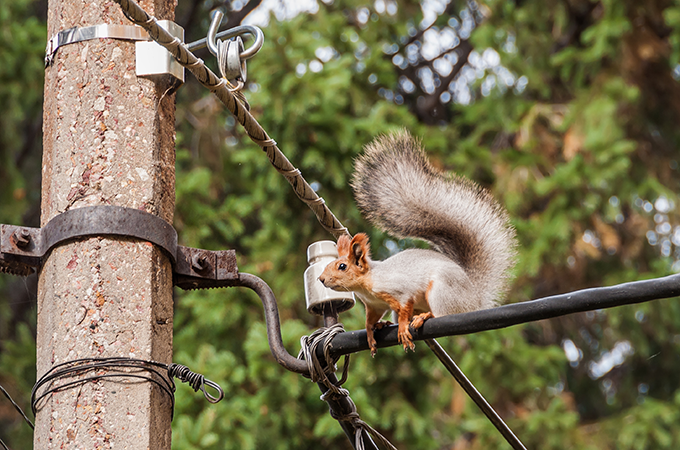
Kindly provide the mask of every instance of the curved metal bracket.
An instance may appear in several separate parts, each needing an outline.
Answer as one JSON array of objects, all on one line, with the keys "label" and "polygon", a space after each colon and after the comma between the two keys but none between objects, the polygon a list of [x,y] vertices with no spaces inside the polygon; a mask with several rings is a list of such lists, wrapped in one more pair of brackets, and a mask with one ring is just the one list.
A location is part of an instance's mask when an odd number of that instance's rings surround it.
[{"label": "curved metal bracket", "polygon": [[173,264],[176,264],[177,246],[177,233],[171,225],[159,217],[141,210],[107,205],[100,205],[70,210],[56,216],[42,228],[29,228],[3,224],[0,228],[0,251],[14,255],[35,258],[41,258],[49,252],[55,246],[64,241],[91,236],[104,235],[126,236],[148,241],[157,245],[167,252]]},{"label": "curved metal bracket", "polygon": [[290,371],[302,374],[308,374],[309,370],[306,362],[295,357],[289,353],[285,348],[282,340],[278,310],[276,299],[272,290],[263,280],[254,275],[243,273],[239,273],[238,280],[230,285],[247,287],[253,290],[261,299],[264,309],[267,332],[269,345],[273,356],[279,364]]},{"label": "curved metal bracket", "polygon": [[184,289],[205,289],[229,287],[246,287],[254,291],[260,299],[263,305],[269,345],[273,356],[280,365],[290,371],[302,374],[308,374],[309,370],[306,361],[297,358],[289,353],[284,347],[281,332],[279,313],[276,298],[272,290],[265,281],[254,275],[246,273],[237,273],[236,278],[220,280],[192,279],[181,275],[175,284]]},{"label": "curved metal bracket", "polygon": [[74,209],[57,215],[42,228],[33,228],[10,225],[0,225],[0,271],[23,276],[29,275],[33,270],[41,265],[43,259],[51,249],[65,241],[94,236],[119,236],[135,238],[153,243],[165,251],[174,267],[175,284],[185,289],[194,287],[198,281],[217,280],[230,280],[239,277],[234,250],[214,251],[178,246],[176,232],[172,225],[159,217],[141,210],[109,205],[100,205]]}]

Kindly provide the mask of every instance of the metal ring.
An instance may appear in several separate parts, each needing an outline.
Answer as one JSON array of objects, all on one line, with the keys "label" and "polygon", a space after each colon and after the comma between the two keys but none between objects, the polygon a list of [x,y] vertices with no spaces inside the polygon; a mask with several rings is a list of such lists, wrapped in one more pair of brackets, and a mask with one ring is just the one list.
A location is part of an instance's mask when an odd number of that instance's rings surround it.
[{"label": "metal ring", "polygon": [[239,84],[235,81],[245,82],[247,74],[246,63],[241,57],[241,53],[244,47],[241,38],[238,36],[231,41],[217,41],[218,54],[217,58],[219,68],[221,75],[233,84]]},{"label": "metal ring", "polygon": [[259,27],[248,25],[241,25],[218,33],[217,31],[222,21],[224,14],[219,10],[215,10],[206,38],[187,44],[186,47],[189,51],[195,51],[207,47],[212,54],[217,57],[218,51],[216,39],[228,39],[245,34],[249,34],[253,36],[254,40],[253,44],[242,52],[240,56],[242,60],[246,60],[252,58],[261,48],[264,42],[264,35],[262,31]]}]

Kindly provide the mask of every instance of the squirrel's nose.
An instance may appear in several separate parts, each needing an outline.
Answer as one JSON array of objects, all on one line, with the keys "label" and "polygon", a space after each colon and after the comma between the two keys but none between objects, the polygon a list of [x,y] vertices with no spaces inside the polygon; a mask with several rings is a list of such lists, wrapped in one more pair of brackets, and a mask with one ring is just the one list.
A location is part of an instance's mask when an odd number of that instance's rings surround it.
[{"label": "squirrel's nose", "polygon": [[318,278],[321,283],[325,285],[325,278],[322,274],[321,276],[318,277],[320,278]]}]

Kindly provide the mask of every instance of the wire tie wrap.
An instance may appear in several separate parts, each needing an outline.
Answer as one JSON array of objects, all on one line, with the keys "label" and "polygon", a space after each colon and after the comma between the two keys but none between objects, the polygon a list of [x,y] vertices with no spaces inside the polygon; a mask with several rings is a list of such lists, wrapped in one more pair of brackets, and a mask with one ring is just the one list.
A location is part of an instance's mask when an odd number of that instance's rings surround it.
[{"label": "wire tie wrap", "polygon": [[[115,378],[133,378],[154,383],[165,393],[169,396],[171,403],[171,417],[173,417],[175,401],[174,394],[176,387],[172,377],[178,378],[181,382],[188,382],[194,391],[201,390],[207,400],[211,403],[218,403],[224,396],[224,392],[217,384],[190,370],[185,366],[173,363],[169,364],[154,361],[123,357],[109,357],[107,358],[88,358],[76,359],[55,365],[42,376],[34,385],[31,394],[31,406],[34,417],[39,409],[39,403],[53,393],[82,385],[90,381]],[[73,381],[55,385],[57,381],[87,374],[91,372],[95,373]],[[206,385],[218,391],[218,397],[209,394],[205,389]],[[44,386],[44,390],[39,395],[38,391]],[[164,377],[162,370],[168,373]]]},{"label": "wire tie wrap", "polygon": [[[167,369],[168,374],[171,378],[174,377],[185,383],[188,383],[195,392],[196,392],[200,389],[207,401],[214,404],[220,402],[224,397],[224,392],[219,385],[212,381],[207,379],[201,374],[192,371],[186,366],[172,362]],[[216,397],[208,393],[205,388],[206,385],[214,389],[218,392],[218,396]]]},{"label": "wire tie wrap", "polygon": [[[385,447],[391,450],[398,450],[387,439],[360,418],[355,405],[349,395],[349,391],[341,386],[347,380],[349,365],[349,355],[346,355],[342,371],[342,375],[337,384],[333,383],[328,379],[327,374],[337,371],[336,363],[340,358],[333,358],[330,354],[330,347],[333,337],[338,334],[344,332],[344,327],[340,322],[329,327],[320,328],[310,335],[301,337],[301,348],[298,358],[306,360],[309,370],[309,377],[311,381],[324,384],[329,389],[319,398],[327,402],[332,399],[338,399],[345,396],[352,410],[345,414],[339,414],[331,408],[330,413],[335,420],[352,423],[355,433],[355,449],[364,450],[362,435],[362,430],[368,433]],[[316,348],[323,342],[323,351],[326,364],[323,367],[316,354]]]}]

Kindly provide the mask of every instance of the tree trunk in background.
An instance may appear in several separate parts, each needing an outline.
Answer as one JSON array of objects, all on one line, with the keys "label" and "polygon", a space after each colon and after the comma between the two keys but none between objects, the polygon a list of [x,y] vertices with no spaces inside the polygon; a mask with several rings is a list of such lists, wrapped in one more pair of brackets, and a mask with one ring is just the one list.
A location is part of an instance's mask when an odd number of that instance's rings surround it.
[{"label": "tree trunk in background", "polygon": [[[70,209],[95,205],[114,205],[142,209],[172,223],[174,206],[174,95],[167,95],[169,84],[166,80],[152,81],[135,76],[135,42],[101,38],[58,48],[53,64],[46,69],[45,82],[41,224]],[[172,269],[168,257],[148,242],[108,237],[86,239],[61,245],[51,252],[38,276],[37,373],[39,378],[54,365],[80,358],[120,356],[167,362],[172,359]],[[130,449],[170,449],[170,398],[150,382],[127,383],[102,379],[53,394],[42,403],[37,414],[34,441],[35,448]],[[106,1],[50,0],[48,14],[48,38],[63,29],[108,23],[131,25],[115,3]],[[141,1],[143,8],[159,19],[173,19],[175,2],[166,0]]]}]

